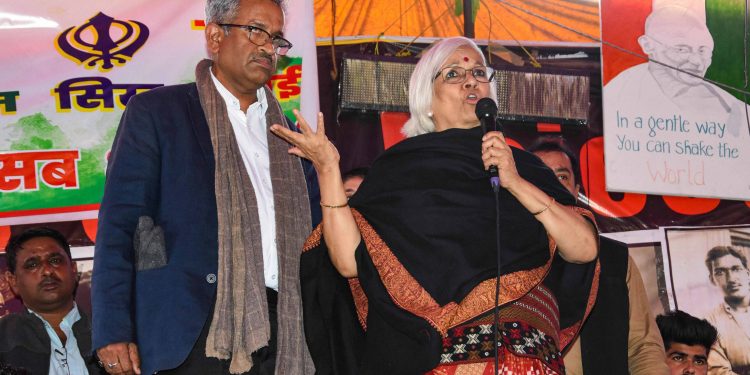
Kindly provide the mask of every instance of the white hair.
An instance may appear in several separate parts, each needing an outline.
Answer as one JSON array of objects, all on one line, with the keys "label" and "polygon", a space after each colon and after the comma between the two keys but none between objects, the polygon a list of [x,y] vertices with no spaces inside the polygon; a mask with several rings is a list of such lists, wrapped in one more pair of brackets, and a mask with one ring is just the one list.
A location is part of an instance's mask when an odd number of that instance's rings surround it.
[{"label": "white hair", "polygon": [[[238,12],[240,4],[240,0],[207,0],[205,7],[205,22],[208,23],[212,22],[217,23],[227,23],[232,21]],[[271,0],[284,11],[284,4],[283,0]]]},{"label": "white hair", "polygon": [[[480,48],[470,39],[463,37],[451,37],[437,42],[428,49],[420,59],[411,75],[409,87],[409,106],[411,117],[400,130],[407,138],[436,131],[435,125],[430,116],[432,102],[433,98],[435,77],[443,64],[458,48],[466,46],[476,51],[482,57],[482,63],[486,66],[486,60]],[[489,97],[497,102],[496,86],[493,80],[490,84]]]}]

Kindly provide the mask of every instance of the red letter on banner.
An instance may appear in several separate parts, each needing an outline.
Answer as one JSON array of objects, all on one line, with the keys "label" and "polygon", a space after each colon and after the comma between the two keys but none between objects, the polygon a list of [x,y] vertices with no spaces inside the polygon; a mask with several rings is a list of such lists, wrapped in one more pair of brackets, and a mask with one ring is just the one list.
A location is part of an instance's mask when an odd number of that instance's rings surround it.
[{"label": "red letter on banner", "polygon": [[17,190],[37,190],[38,188],[36,169],[37,152],[29,151],[0,154],[0,191],[5,192],[9,192]]},{"label": "red letter on banner", "polygon": [[302,66],[300,65],[293,65],[286,68],[283,74],[273,75],[270,80],[271,88],[275,85],[277,86],[280,99],[288,99],[291,97],[299,96],[301,92],[300,82]]},{"label": "red letter on banner", "polygon": [[715,209],[720,204],[721,200],[719,199],[711,199],[687,197],[669,196],[663,196],[664,201],[669,208],[675,212],[685,215],[698,215],[707,213]]},{"label": "red letter on banner", "polygon": [[635,193],[624,193],[623,199],[619,202],[612,199],[606,190],[605,183],[605,174],[603,148],[603,137],[597,137],[591,139],[584,144],[580,151],[579,157],[581,162],[581,176],[586,194],[590,200],[590,207],[598,213],[604,216],[623,218],[633,216],[640,212],[644,208],[646,201],[646,195]]},{"label": "red letter on banner", "polygon": [[76,161],[80,158],[78,150],[63,150],[61,151],[47,151],[45,154],[47,161],[42,167],[41,172],[42,180],[50,187],[78,188],[77,168]]}]

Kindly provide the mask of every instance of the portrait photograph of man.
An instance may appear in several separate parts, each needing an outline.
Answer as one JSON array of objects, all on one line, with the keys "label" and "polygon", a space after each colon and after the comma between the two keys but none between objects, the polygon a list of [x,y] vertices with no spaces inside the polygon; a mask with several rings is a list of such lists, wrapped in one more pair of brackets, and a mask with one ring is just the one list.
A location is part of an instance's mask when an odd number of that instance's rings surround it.
[{"label": "portrait photograph of man", "polygon": [[688,312],[698,317],[707,319],[718,330],[718,339],[711,349],[708,358],[709,374],[750,374],[750,268],[748,268],[748,256],[750,249],[750,227],[738,227],[664,228],[665,238],[663,245],[664,258],[669,260],[664,272],[670,274],[668,286],[671,307]]}]

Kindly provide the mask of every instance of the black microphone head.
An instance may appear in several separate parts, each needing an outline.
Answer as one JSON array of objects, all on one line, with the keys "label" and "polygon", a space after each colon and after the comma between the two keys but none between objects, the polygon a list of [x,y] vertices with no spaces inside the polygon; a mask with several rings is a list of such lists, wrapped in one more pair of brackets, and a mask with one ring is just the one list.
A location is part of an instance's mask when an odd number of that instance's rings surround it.
[{"label": "black microphone head", "polygon": [[497,114],[498,109],[496,104],[494,100],[488,97],[486,97],[479,100],[476,105],[475,109],[475,113],[478,119],[487,118],[487,117],[494,118]]}]

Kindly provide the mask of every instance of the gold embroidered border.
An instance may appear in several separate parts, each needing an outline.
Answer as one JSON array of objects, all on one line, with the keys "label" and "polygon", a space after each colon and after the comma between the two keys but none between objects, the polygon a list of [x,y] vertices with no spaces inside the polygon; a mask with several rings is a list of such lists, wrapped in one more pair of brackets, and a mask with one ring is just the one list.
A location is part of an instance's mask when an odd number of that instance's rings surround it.
[{"label": "gold embroidered border", "polygon": [[362,327],[366,332],[367,328],[366,319],[367,317],[369,306],[367,297],[363,290],[361,286],[358,278],[349,278],[348,281],[355,305],[356,310],[358,319]]},{"label": "gold embroidered border", "polygon": [[[453,302],[441,307],[437,303],[418,283],[401,264],[382,239],[358,211],[351,209],[371,257],[389,294],[396,305],[426,320],[445,337],[449,328],[467,321],[492,309],[494,304],[495,279],[486,280],[478,285],[458,304]],[[500,305],[504,304],[522,297],[531,288],[539,284],[549,270],[556,248],[554,240],[549,236],[550,260],[542,266],[529,270],[518,271],[501,277],[501,288]],[[357,278],[350,278],[349,283],[360,323],[365,330],[368,311],[368,300]],[[303,253],[320,245],[322,240],[322,223],[313,230],[304,245]],[[585,315],[588,316],[595,301],[598,289],[599,265],[598,261]],[[565,347],[578,333],[581,321],[561,332],[561,347]],[[578,214],[588,217],[596,227],[593,213],[586,209],[578,207],[572,207]]]},{"label": "gold embroidered border", "polygon": [[[596,258],[596,266],[591,288],[584,316],[578,322],[567,328],[562,330],[560,334],[560,348],[561,350],[570,344],[580,332],[580,328],[590,313],[596,300],[599,286],[600,264],[598,257]],[[598,233],[598,227],[594,215],[590,210],[576,206],[572,206],[572,209],[577,213],[589,219],[597,231]]]},{"label": "gold embroidered border", "polygon": [[595,270],[584,316],[575,324],[561,331],[560,336],[560,351],[567,347],[575,338],[579,334],[582,324],[586,319],[590,313],[596,301],[599,286],[600,268],[600,263],[597,257]]},{"label": "gold embroidered border", "polygon": [[313,230],[304,243],[302,252],[304,253],[321,244],[322,238],[323,223],[321,223]]},{"label": "gold embroidered border", "polygon": [[598,226],[596,222],[594,214],[589,210],[581,207],[575,206],[568,206],[570,207],[577,213],[589,219],[594,226],[598,233]]},{"label": "gold embroidered border", "polygon": [[[441,307],[404,267],[377,233],[358,211],[351,209],[353,213],[370,256],[387,291],[394,303],[401,308],[424,319],[445,337],[449,328],[479,315],[493,308],[496,279],[490,279],[480,283],[459,303],[451,302]],[[549,238],[550,259],[547,263],[534,269],[518,271],[501,277],[501,288],[500,305],[519,298],[540,282],[546,274],[551,264],[556,246],[555,241]],[[359,314],[363,313],[366,320],[366,312],[358,303],[357,308]],[[354,289],[362,287],[350,284],[353,293],[360,293]]]}]

